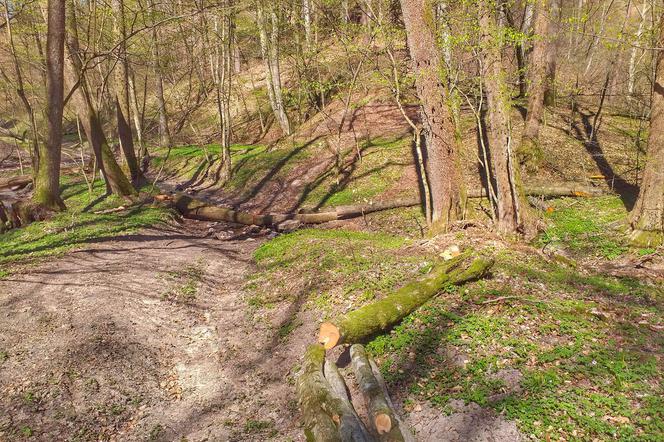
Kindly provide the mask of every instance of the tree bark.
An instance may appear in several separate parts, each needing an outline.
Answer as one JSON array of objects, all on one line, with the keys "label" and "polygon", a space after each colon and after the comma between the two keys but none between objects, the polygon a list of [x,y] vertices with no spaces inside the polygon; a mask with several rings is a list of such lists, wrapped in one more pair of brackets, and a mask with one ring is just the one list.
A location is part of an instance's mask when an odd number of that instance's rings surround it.
[{"label": "tree bark", "polygon": [[535,228],[520,178],[519,167],[515,164],[512,146],[511,128],[509,115],[510,107],[509,91],[505,79],[505,71],[502,64],[502,45],[501,40],[502,30],[496,23],[496,9],[486,0],[480,0],[479,5],[480,42],[482,47],[481,54],[485,71],[482,74],[486,92],[489,121],[488,134],[497,198],[496,204],[497,228],[498,232],[511,234],[520,233],[528,236],[534,233]]},{"label": "tree bark", "polygon": [[365,350],[363,346],[359,344],[351,345],[350,354],[353,370],[366,405],[367,412],[372,426],[378,435],[379,441],[392,442],[404,442],[408,439],[402,433],[397,414],[391,405],[391,402],[375,376]]},{"label": "tree bark", "polygon": [[442,69],[439,51],[435,43],[434,23],[427,23],[426,15],[434,16],[426,0],[401,0],[401,4],[407,36],[408,45],[415,75],[415,82],[418,96],[420,100],[420,111],[426,142],[426,166],[431,188],[432,226],[433,230],[445,230],[448,224],[460,218],[462,214],[461,210],[462,190],[461,175],[457,155],[452,119],[446,103],[447,93],[444,80],[441,76]]},{"label": "tree bark", "polygon": [[[221,28],[216,30],[219,37],[218,47],[215,51],[216,56],[214,73],[215,79],[218,111],[220,119],[221,143],[220,163],[216,171],[217,182],[223,185],[231,178],[232,168],[230,151],[232,122],[230,109],[231,105],[231,80],[233,60],[233,23],[236,16],[231,9],[233,5],[233,0],[224,0],[221,21]],[[217,20],[214,27],[218,27]]]},{"label": "tree bark", "polygon": [[547,88],[548,67],[552,61],[555,67],[555,46],[551,41],[551,33],[552,29],[547,4],[553,4],[558,0],[536,0],[535,9],[534,40],[529,75],[528,102],[526,119],[520,145],[517,152],[518,161],[531,171],[536,171],[542,161],[543,153],[538,140],[544,112],[545,96]]},{"label": "tree bark", "polygon": [[127,36],[124,12],[124,0],[113,0],[112,4],[113,8],[114,26],[115,37],[117,42],[117,64],[115,68],[115,103],[118,133],[120,144],[130,172],[131,179],[134,183],[143,177],[136,156],[133,138],[133,133],[130,124],[129,79],[129,72],[126,45],[127,47]]},{"label": "tree bark", "polygon": [[76,8],[76,3],[72,0],[67,0],[67,35],[65,73],[71,86],[79,84],[73,97],[74,103],[88,141],[96,158],[97,166],[101,171],[107,185],[108,190],[117,195],[124,196],[135,194],[135,190],[117,162],[108,143],[92,99],[90,88],[81,58],[78,36]]},{"label": "tree bark", "polygon": [[[158,28],[155,24],[157,18],[153,18],[152,36],[153,42],[152,54],[153,58],[153,66],[155,77],[155,97],[157,101],[159,116],[159,136],[161,148],[165,148],[171,146],[172,142],[170,133],[167,108],[164,94],[163,75],[164,77],[160,52],[159,33]],[[150,0],[149,5],[154,16],[159,12],[153,0]]]},{"label": "tree bark", "polygon": [[[273,5],[266,5],[263,0],[259,0],[257,4],[257,20],[262,57],[265,65],[266,83],[269,101],[274,114],[282,130],[285,135],[290,135],[291,131],[290,124],[283,102],[279,57],[279,27],[278,18]],[[266,15],[269,15],[270,25],[270,33],[268,38],[268,20]]]},{"label": "tree bark", "polygon": [[[630,215],[629,221],[633,230],[632,239],[636,245],[651,247],[658,246],[664,242],[664,51],[656,50],[656,59],[655,79],[651,103],[650,126],[648,141],[647,158],[639,195],[635,205]],[[664,14],[660,19],[659,30],[658,47],[662,47],[664,43]]]},{"label": "tree bark", "polygon": [[327,350],[344,343],[358,343],[387,330],[399,323],[402,319],[429,300],[447,285],[460,285],[466,282],[480,278],[493,266],[493,260],[484,258],[474,258],[471,253],[467,252],[449,261],[435,266],[427,276],[418,281],[412,282],[393,293],[388,295],[381,299],[328,322],[322,324],[319,333],[319,341]]},{"label": "tree bark", "polygon": [[35,191],[32,199],[38,204],[50,210],[58,211],[66,208],[61,198],[59,185],[62,139],[62,123],[64,99],[64,54],[65,32],[65,0],[48,0],[47,37],[47,80],[46,84],[47,96],[46,108],[47,112],[47,137],[46,144],[40,144],[38,151],[38,166],[35,178]]}]

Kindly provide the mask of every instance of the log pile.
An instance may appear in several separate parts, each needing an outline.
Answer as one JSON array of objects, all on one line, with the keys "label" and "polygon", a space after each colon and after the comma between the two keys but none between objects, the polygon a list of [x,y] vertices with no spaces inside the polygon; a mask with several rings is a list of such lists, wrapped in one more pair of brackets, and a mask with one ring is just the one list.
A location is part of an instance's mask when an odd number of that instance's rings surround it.
[{"label": "log pile", "polygon": [[[377,301],[322,324],[317,343],[309,346],[304,357],[304,362],[297,380],[297,396],[302,413],[307,441],[314,442],[378,441],[383,442],[410,442],[415,440],[392,403],[384,381],[376,365],[360,343],[376,335],[387,331],[450,284],[458,285],[483,277],[493,265],[493,259],[475,256],[472,252],[465,252],[448,261],[435,265],[426,277],[409,284]],[[353,406],[346,383],[337,366],[331,361],[326,359],[326,350],[341,344],[350,344],[350,355],[352,371],[365,405],[366,414],[364,422]]]},{"label": "log pile", "polygon": [[352,405],[345,380],[335,363],[325,358],[325,350],[321,344],[313,344],[307,349],[302,370],[297,382],[297,394],[304,421],[306,440],[313,442],[412,442],[414,438],[395,410],[376,364],[368,357],[363,347],[358,344],[351,347],[351,366],[366,406],[368,417],[369,429],[364,423]]}]

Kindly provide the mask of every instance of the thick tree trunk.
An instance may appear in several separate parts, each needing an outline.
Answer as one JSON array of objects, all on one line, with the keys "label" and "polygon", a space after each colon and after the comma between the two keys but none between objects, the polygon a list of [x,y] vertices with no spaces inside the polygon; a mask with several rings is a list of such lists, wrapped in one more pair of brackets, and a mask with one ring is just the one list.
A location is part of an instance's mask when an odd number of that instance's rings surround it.
[{"label": "thick tree trunk", "polygon": [[531,63],[528,76],[529,80],[527,114],[521,141],[517,154],[520,163],[524,165],[528,170],[535,171],[543,159],[543,153],[539,143],[539,134],[544,112],[544,101],[547,88],[547,67],[551,59],[555,62],[554,45],[551,41],[551,20],[547,4],[557,0],[536,0],[535,11],[534,38]]},{"label": "thick tree trunk", "polygon": [[129,78],[127,54],[126,48],[127,42],[127,36],[124,12],[124,0],[113,0],[114,24],[115,37],[117,41],[117,56],[118,60],[115,69],[115,103],[118,133],[121,147],[127,163],[132,181],[137,182],[142,176],[136,155],[135,150],[132,130],[130,125]]},{"label": "thick tree trunk", "polygon": [[381,299],[333,320],[322,324],[319,333],[319,341],[327,350],[344,343],[358,343],[387,330],[399,323],[402,319],[429,300],[447,285],[459,285],[482,277],[493,266],[493,260],[484,258],[475,258],[471,253],[467,252],[450,261],[436,265],[428,275],[419,281],[411,282],[395,292]]},{"label": "thick tree trunk", "polygon": [[549,16],[548,41],[546,56],[545,88],[543,101],[546,106],[554,106],[556,99],[556,77],[558,50],[558,36],[560,31],[561,9],[561,4],[562,0],[550,0]]},{"label": "thick tree trunk", "polygon": [[60,189],[59,185],[62,137],[62,123],[64,99],[64,54],[65,32],[65,0],[48,0],[47,62],[47,102],[46,102],[48,130],[46,145],[40,144],[38,152],[38,167],[35,179],[35,191],[32,199],[38,204],[48,209],[57,211],[66,209],[60,195]]},{"label": "thick tree trunk", "polygon": [[489,121],[488,134],[494,179],[496,183],[497,228],[500,233],[520,233],[528,235],[534,233],[534,224],[520,178],[519,167],[515,163],[512,151],[512,142],[509,111],[510,107],[509,91],[505,79],[505,71],[502,64],[501,28],[496,24],[496,9],[486,0],[479,0],[479,18],[482,50],[481,55],[484,67],[483,80],[486,92]]},{"label": "thick tree trunk", "polygon": [[415,77],[416,88],[421,107],[420,111],[426,142],[426,166],[431,188],[433,230],[443,230],[450,223],[461,217],[462,183],[455,142],[452,120],[446,101],[447,93],[444,80],[441,76],[442,69],[439,51],[435,43],[434,23],[429,23],[425,17],[434,15],[426,0],[400,0],[407,34],[407,39]]},{"label": "thick tree trunk", "polygon": [[[651,107],[650,127],[648,141],[647,159],[638,199],[630,215],[630,223],[633,230],[632,240],[635,244],[652,247],[662,244],[664,240],[664,51],[658,50],[656,57],[656,70]],[[660,23],[658,47],[664,46],[664,16],[661,16]]]},{"label": "thick tree trunk", "polygon": [[117,195],[124,196],[135,194],[135,190],[118,164],[108,143],[96,110],[93,103],[90,89],[80,56],[75,5],[74,0],[67,0],[67,13],[68,21],[67,25],[66,64],[66,74],[70,85],[78,84],[78,88],[73,97],[74,103],[89,143],[97,161],[97,166],[101,171],[106,182],[108,190]]}]

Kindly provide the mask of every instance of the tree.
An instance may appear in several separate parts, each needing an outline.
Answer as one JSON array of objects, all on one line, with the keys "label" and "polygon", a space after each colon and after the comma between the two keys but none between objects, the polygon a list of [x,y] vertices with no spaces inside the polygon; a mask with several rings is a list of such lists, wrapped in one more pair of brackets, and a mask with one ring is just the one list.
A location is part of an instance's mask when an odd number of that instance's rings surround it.
[{"label": "tree", "polygon": [[434,24],[427,21],[426,16],[434,17],[425,0],[400,0],[407,36],[407,40],[415,78],[416,89],[420,102],[420,112],[425,138],[427,175],[430,183],[433,228],[438,231],[461,217],[461,198],[462,192],[461,175],[457,157],[456,146],[452,121],[446,101],[448,93],[445,87],[445,80],[440,76],[443,71],[440,56],[440,52],[435,42]]},{"label": "tree", "polygon": [[46,63],[47,73],[46,82],[47,98],[46,103],[47,125],[47,135],[46,144],[40,143],[38,148],[37,169],[33,199],[37,204],[51,210],[57,211],[65,209],[65,205],[60,196],[60,188],[59,184],[62,138],[63,134],[62,123],[64,100],[64,53],[65,31],[65,0],[49,0],[47,7],[47,52]]},{"label": "tree", "polygon": [[518,233],[529,235],[533,233],[534,226],[520,179],[519,167],[515,162],[512,145],[510,114],[511,107],[509,90],[507,86],[506,75],[502,61],[502,48],[503,30],[496,23],[496,9],[490,5],[491,0],[480,0],[478,4],[482,66],[484,66],[483,81],[486,92],[489,123],[488,134],[494,178],[496,186],[496,202],[497,228],[499,232],[511,234]]},{"label": "tree", "polygon": [[[635,244],[650,247],[659,245],[664,242],[664,51],[657,49],[655,59],[655,78],[651,103],[650,128],[648,139],[647,159],[639,194],[638,198],[629,218],[629,222],[633,231],[632,239]],[[660,19],[659,29],[658,48],[664,47],[664,15]]]},{"label": "tree", "polygon": [[164,96],[163,65],[160,52],[160,44],[158,26],[156,23],[156,16],[159,11],[153,0],[149,0],[149,6],[153,15],[152,30],[152,47],[153,65],[155,77],[155,97],[157,101],[158,109],[159,135],[161,147],[168,147],[172,144],[165,97]]},{"label": "tree", "polygon": [[82,61],[77,26],[76,2],[72,0],[67,0],[67,14],[66,65],[65,73],[70,85],[77,88],[73,96],[74,103],[88,141],[95,156],[97,165],[105,179],[108,190],[115,194],[123,196],[134,194],[135,190],[118,164],[108,143],[97,111],[94,105],[87,78],[86,69]]},{"label": "tree", "polygon": [[551,24],[552,20],[547,11],[547,4],[552,7],[558,0],[536,0],[535,11],[534,38],[531,62],[529,72],[529,80],[527,114],[524,129],[518,151],[519,161],[529,170],[533,171],[537,169],[543,157],[543,153],[539,141],[539,136],[544,110],[545,100],[549,86],[549,80],[555,73],[555,46],[551,33],[553,29]]},{"label": "tree", "polygon": [[[266,79],[266,85],[270,104],[274,114],[282,130],[285,135],[290,135],[291,131],[289,119],[285,111],[282,94],[281,73],[279,59],[279,23],[277,14],[275,10],[275,5],[265,4],[263,0],[257,1],[257,22],[259,33],[261,53],[265,67]],[[269,38],[268,35],[268,17],[265,15],[269,16]]]},{"label": "tree", "polygon": [[135,151],[133,139],[133,133],[130,124],[129,75],[129,69],[127,55],[127,35],[124,12],[124,0],[113,0],[114,30],[116,41],[117,64],[115,68],[115,102],[118,134],[122,151],[125,157],[132,181],[136,182],[142,177]]}]

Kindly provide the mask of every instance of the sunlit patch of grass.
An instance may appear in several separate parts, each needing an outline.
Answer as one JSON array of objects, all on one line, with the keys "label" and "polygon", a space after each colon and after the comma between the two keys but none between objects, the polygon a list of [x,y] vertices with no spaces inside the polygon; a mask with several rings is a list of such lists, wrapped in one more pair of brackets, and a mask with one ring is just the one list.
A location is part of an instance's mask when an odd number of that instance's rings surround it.
[{"label": "sunlit patch of grass", "polygon": [[[79,177],[62,177],[62,195],[68,210],[57,214],[47,221],[34,223],[18,229],[14,229],[0,235],[0,263],[5,264],[18,261],[60,254],[82,245],[91,240],[133,233],[143,228],[164,222],[170,218],[171,214],[168,210],[146,206],[137,206],[125,211],[103,214],[94,214],[93,212],[128,204],[124,200],[115,196],[110,196],[105,199],[95,203],[104,193],[105,187],[101,180],[95,181],[91,193],[84,180]],[[87,211],[82,210],[91,204]]]},{"label": "sunlit patch of grass", "polygon": [[546,215],[551,223],[538,240],[539,245],[558,244],[578,255],[594,255],[609,259],[616,258],[628,250],[626,238],[617,229],[617,225],[626,218],[627,212],[620,198],[616,196],[580,199],[564,198],[553,201],[554,210]]}]

